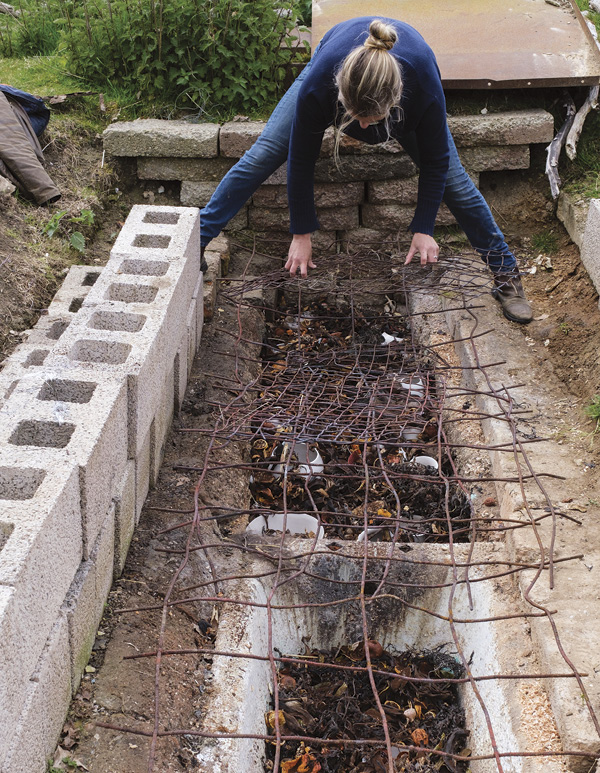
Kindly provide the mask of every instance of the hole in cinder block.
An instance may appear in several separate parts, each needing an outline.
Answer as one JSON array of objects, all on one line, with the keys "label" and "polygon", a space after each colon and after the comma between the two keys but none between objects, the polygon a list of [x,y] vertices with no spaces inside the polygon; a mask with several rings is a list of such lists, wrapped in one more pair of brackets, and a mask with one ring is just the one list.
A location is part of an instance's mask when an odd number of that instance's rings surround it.
[{"label": "hole in cinder block", "polygon": [[2,550],[9,538],[14,529],[14,525],[10,523],[0,522],[0,551]]},{"label": "hole in cinder block", "polygon": [[156,224],[167,224],[174,225],[178,223],[180,215],[174,212],[147,212],[144,217],[142,222]]},{"label": "hole in cinder block", "polygon": [[24,363],[24,367],[27,368],[34,366],[41,366],[44,362],[49,352],[49,350],[38,349],[40,350],[35,350],[29,354]]},{"label": "hole in cinder block", "polygon": [[122,262],[119,268],[119,272],[127,274],[151,276],[164,276],[167,272],[169,268],[169,263],[164,261],[149,261],[143,260],[127,259]]},{"label": "hole in cinder block", "polygon": [[37,396],[37,399],[45,401],[57,401],[79,403],[89,403],[97,386],[94,382],[75,381],[64,379],[50,379],[44,383],[40,391]]},{"label": "hole in cinder block", "polygon": [[109,364],[121,364],[125,362],[132,349],[131,345],[119,342],[88,340],[83,340],[77,341],[70,353],[70,358],[79,361],[95,362]]},{"label": "hole in cinder block", "polygon": [[100,274],[100,271],[96,272],[91,272],[87,273],[82,282],[82,286],[93,286],[97,280]]},{"label": "hole in cinder block", "polygon": [[83,303],[84,298],[81,297],[77,297],[72,300],[69,306],[68,311],[74,313],[76,313],[81,307]]},{"label": "hole in cinder block", "polygon": [[0,467],[0,500],[26,500],[32,498],[43,481],[46,474],[46,470],[31,468],[7,467]]},{"label": "hole in cinder block", "polygon": [[139,285],[120,283],[114,283],[109,286],[107,293],[107,299],[127,303],[151,303],[155,298],[159,288],[146,285]]},{"label": "hole in cinder block", "polygon": [[53,340],[58,340],[65,331],[69,326],[70,322],[66,320],[57,320],[50,326],[46,334],[47,337]]},{"label": "hole in cinder block", "polygon": [[22,420],[17,426],[10,438],[9,443],[19,446],[28,446],[61,448],[65,448],[68,444],[75,429],[75,425],[67,423],[63,423],[37,420]]},{"label": "hole in cinder block", "polygon": [[166,235],[152,234],[137,234],[133,242],[134,247],[143,248],[166,249],[170,245],[171,237]]},{"label": "hole in cinder block", "polygon": [[146,320],[146,316],[122,312],[98,311],[93,314],[89,321],[88,326],[95,329],[106,330],[134,332],[140,331],[144,325]]}]

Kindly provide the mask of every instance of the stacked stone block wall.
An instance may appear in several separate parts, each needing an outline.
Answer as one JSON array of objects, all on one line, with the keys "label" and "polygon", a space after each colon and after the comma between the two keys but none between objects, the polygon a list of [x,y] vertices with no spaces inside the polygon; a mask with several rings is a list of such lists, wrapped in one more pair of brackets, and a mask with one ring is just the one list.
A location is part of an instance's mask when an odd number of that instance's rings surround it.
[{"label": "stacked stone block wall", "polygon": [[[199,215],[196,208],[133,207],[104,268],[73,266],[48,310],[0,371],[0,773],[43,773],[57,741],[72,694],[78,687],[113,578],[122,572],[131,538],[149,488],[157,477],[167,433],[175,410],[181,405],[192,362],[201,339],[205,290],[200,270]],[[215,285],[228,245],[220,238],[211,249],[219,261],[211,279]]]},{"label": "stacked stone block wall", "polygon": [[[333,160],[334,139],[332,131],[327,130],[315,169],[315,201],[321,228],[319,245],[327,245],[387,237],[407,229],[412,219],[417,196],[417,168],[396,142],[370,147],[347,137],[342,139],[340,163]],[[261,122],[230,122],[222,125],[141,119],[130,123],[113,124],[104,133],[105,150],[110,154],[137,158],[138,177],[144,180],[181,181],[180,202],[186,206],[203,207],[210,198],[221,178],[260,136],[265,124]],[[554,135],[553,117],[543,109],[482,115],[449,117],[449,125],[464,165],[477,185],[481,172],[523,169],[530,166],[530,144],[549,143]],[[256,192],[227,226],[228,230],[251,229],[255,231],[285,233],[289,227],[285,166],[281,166]],[[447,208],[442,205],[437,221],[441,226],[455,222]]]}]

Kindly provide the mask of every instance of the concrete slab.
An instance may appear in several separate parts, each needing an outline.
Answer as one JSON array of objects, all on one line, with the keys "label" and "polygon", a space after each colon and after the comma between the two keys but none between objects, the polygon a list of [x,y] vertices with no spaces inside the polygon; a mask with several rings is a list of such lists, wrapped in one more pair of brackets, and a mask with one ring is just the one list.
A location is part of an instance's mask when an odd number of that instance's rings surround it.
[{"label": "concrete slab", "polygon": [[201,123],[197,124],[176,120],[168,121],[156,119],[138,119],[132,122],[119,122],[111,124],[103,133],[104,146],[107,152],[115,156],[138,157],[213,157],[218,155],[218,140],[219,128],[218,124]]},{"label": "concrete slab", "polygon": [[556,215],[564,226],[572,240],[581,250],[583,245],[585,230],[588,214],[590,200],[583,197],[575,197],[562,191],[559,196]]},{"label": "concrete slab", "polygon": [[581,248],[581,259],[597,291],[600,291],[600,200],[596,199],[591,199],[589,205],[587,219],[585,226],[585,230]]},{"label": "concrete slab", "polygon": [[189,158],[145,158],[139,157],[137,163],[137,172],[139,179],[145,180],[180,181],[185,180],[199,182],[219,182],[229,169],[236,163],[236,159],[218,158],[199,159]]},{"label": "concrete slab", "polygon": [[[526,445],[527,466],[520,455],[491,451],[493,477],[504,479],[527,475],[530,469],[556,477],[524,480],[522,486],[529,503],[529,513],[524,508],[521,483],[497,483],[500,518],[521,520],[526,523],[547,513],[548,497],[555,505],[565,498],[565,482],[579,478],[582,474],[568,448],[555,440],[556,395],[564,394],[564,387],[550,370],[543,368],[543,355],[535,354],[524,336],[502,317],[499,308],[486,293],[478,298],[477,324],[469,313],[457,311],[446,314],[452,337],[464,340],[456,345],[463,366],[469,367],[467,385],[481,391],[473,397],[477,409],[485,414],[501,412],[506,403],[484,394],[491,388],[477,365],[498,361],[498,351],[507,365],[486,370],[501,399],[507,386],[514,406],[521,412],[514,418],[517,436],[551,438],[544,442]],[[510,529],[504,535],[511,560],[538,564],[541,560],[541,547],[547,557],[554,538],[556,556],[584,553],[584,560],[555,566],[555,587],[550,590],[547,570],[531,589],[532,572],[520,573],[517,582],[523,598],[528,596],[555,612],[553,616],[564,650],[578,670],[587,674],[584,684],[596,714],[600,714],[600,685],[596,637],[588,621],[600,618],[600,601],[591,589],[599,587],[600,571],[594,546],[596,542],[588,530],[558,516],[555,526],[549,516],[538,522],[535,535],[532,528]],[[585,753],[600,754],[600,739],[575,679],[545,681],[564,748]],[[532,635],[537,645],[542,673],[568,672],[571,668],[557,649],[547,618],[532,618],[531,624]],[[490,418],[481,422],[485,442],[493,446],[513,440],[506,422]],[[572,757],[568,768],[582,773],[589,770],[589,759]],[[475,323],[478,330],[493,331],[476,340],[477,362],[469,336]],[[590,505],[584,522],[594,530],[599,508]],[[523,387],[511,388],[511,378],[527,384]],[[419,311],[427,310],[423,297],[417,300]],[[589,490],[590,503],[596,493]]]}]

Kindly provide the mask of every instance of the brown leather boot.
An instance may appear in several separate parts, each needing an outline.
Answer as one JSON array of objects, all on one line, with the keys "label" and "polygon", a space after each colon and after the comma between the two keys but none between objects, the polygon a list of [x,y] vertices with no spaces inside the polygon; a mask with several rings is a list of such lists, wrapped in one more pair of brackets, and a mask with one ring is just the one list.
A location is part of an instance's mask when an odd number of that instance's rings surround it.
[{"label": "brown leather boot", "polygon": [[203,274],[206,273],[207,269],[208,269],[208,265],[204,257],[205,250],[206,248],[205,246],[201,246],[200,255],[200,269]]},{"label": "brown leather boot", "polygon": [[493,297],[500,302],[504,316],[508,319],[520,323],[525,324],[531,321],[533,317],[532,309],[530,304],[525,295],[518,269],[512,271],[508,271],[501,273],[494,274],[493,278],[495,287],[492,291]]}]

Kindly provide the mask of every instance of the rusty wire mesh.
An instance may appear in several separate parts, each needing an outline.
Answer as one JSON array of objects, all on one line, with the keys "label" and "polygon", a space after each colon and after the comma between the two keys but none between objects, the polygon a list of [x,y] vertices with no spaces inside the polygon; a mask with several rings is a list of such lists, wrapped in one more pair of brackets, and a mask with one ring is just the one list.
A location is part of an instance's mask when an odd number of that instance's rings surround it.
[{"label": "rusty wire mesh", "polygon": [[[260,309],[268,321],[265,342],[248,342],[242,324],[227,333],[231,343],[220,353],[236,364],[226,390],[231,399],[213,404],[214,423],[206,438],[206,455],[192,469],[198,479],[187,519],[170,528],[186,534],[186,549],[176,554],[179,564],[159,606],[162,614],[155,652],[131,656],[155,658],[154,730],[118,729],[150,736],[148,771],[155,770],[158,739],[175,734],[208,738],[254,738],[268,742],[272,750],[268,770],[317,770],[320,749],[357,748],[373,765],[359,770],[407,771],[396,760],[422,760],[428,734],[399,742],[394,714],[381,696],[381,677],[390,675],[390,665],[383,665],[371,629],[372,609],[386,598],[435,619],[445,627],[457,668],[449,673],[402,673],[403,684],[437,684],[437,690],[461,685],[472,692],[485,717],[491,752],[468,759],[492,759],[500,772],[507,757],[580,756],[569,749],[551,752],[546,748],[504,749],[496,742],[493,719],[479,687],[489,680],[576,679],[597,731],[599,726],[578,671],[562,647],[551,610],[533,601],[530,594],[536,582],[552,582],[555,560],[554,551],[541,549],[537,560],[530,563],[477,558],[475,548],[480,542],[500,539],[508,530],[527,528],[536,536],[540,521],[566,516],[551,503],[543,478],[529,463],[526,440],[517,435],[510,387],[494,388],[488,370],[499,362],[480,364],[476,342],[487,333],[474,327],[469,341],[496,407],[494,413],[485,415],[476,407],[475,394],[460,378],[462,367],[447,354],[451,339],[418,341],[414,297],[442,298],[446,308],[460,309],[474,319],[491,282],[476,259],[465,254],[426,269],[391,259],[381,246],[332,256],[306,280],[292,279],[279,269],[253,279],[245,273],[222,286],[219,304],[235,306],[239,321],[246,306]],[[262,653],[200,649],[194,652],[269,663],[274,698],[263,734],[162,727],[160,679],[162,661],[188,652],[163,649],[170,608],[195,601],[216,605],[222,622],[233,607],[265,609],[267,649]],[[474,673],[456,628],[482,622],[481,617],[456,617],[452,603],[459,587],[473,588],[527,570],[534,574],[525,597],[526,607],[488,618],[489,622],[539,616],[546,617],[565,662],[564,674]],[[342,674],[365,675],[373,698],[379,732],[340,738],[289,731],[281,685],[281,669],[326,667]],[[300,654],[276,651],[272,644],[275,612],[335,607],[343,614],[352,604],[360,631],[360,663],[321,653],[319,664]],[[243,509],[201,496],[205,481],[228,466],[215,453],[233,443],[246,446],[245,460],[228,465],[244,472],[249,488],[249,506]],[[515,483],[523,490],[525,520],[483,517],[472,502],[473,485]],[[450,577],[439,582],[418,574],[420,590],[448,590],[447,613],[417,604],[407,593],[415,579],[398,573],[398,567],[429,565],[450,568]],[[489,469],[475,476],[463,472],[457,459],[464,448],[508,454],[515,462],[517,474],[510,478],[495,478]],[[465,739],[458,734],[454,742],[427,747],[431,769],[466,770]],[[461,436],[462,430],[492,417],[509,428],[511,442],[493,446]],[[281,597],[279,591],[302,577],[326,583],[333,588],[330,600]],[[358,568],[350,581],[315,570],[314,557],[332,554]],[[184,569],[193,553],[203,554],[210,568],[210,578],[193,584],[184,581]],[[410,557],[415,544],[445,543],[448,552],[436,558]],[[289,534],[288,519],[300,512],[316,519],[300,538]],[[268,581],[263,602],[243,594],[239,580]],[[535,486],[545,508],[533,512],[525,494],[525,481]],[[262,344],[262,357],[252,358],[242,352],[241,343]],[[238,365],[253,358],[254,377],[245,381]],[[222,553],[245,557],[228,569]],[[270,529],[269,515],[281,514],[282,528]]]}]

